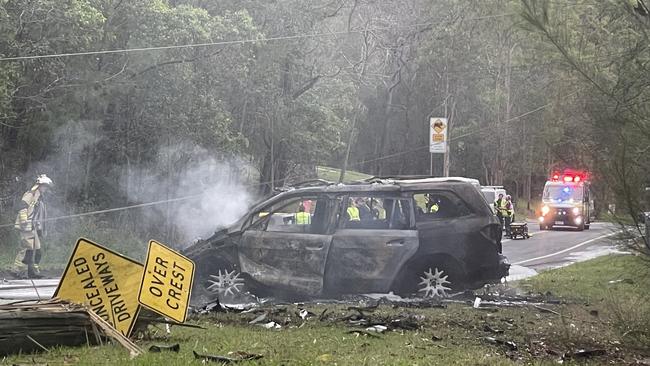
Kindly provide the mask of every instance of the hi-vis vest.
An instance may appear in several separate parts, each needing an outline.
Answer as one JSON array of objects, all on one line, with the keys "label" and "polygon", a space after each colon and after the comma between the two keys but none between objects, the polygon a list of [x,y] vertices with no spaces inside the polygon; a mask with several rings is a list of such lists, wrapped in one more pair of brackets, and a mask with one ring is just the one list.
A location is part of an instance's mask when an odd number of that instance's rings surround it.
[{"label": "hi-vis vest", "polygon": [[360,217],[359,210],[357,207],[351,206],[347,208],[347,212],[350,221],[360,221]]},{"label": "hi-vis vest", "polygon": [[311,217],[309,213],[305,212],[299,212],[295,214],[296,218],[296,224],[299,225],[306,225],[310,224],[310,221]]},{"label": "hi-vis vest", "polygon": [[[38,230],[42,229],[40,220],[44,219],[45,208],[43,202],[39,203],[40,195],[40,191],[38,190],[38,186],[34,186],[22,196],[21,207],[16,218],[15,224],[15,228],[27,231]],[[34,224],[34,223],[36,223],[36,228]]]},{"label": "hi-vis vest", "polygon": [[435,203],[431,206],[430,211],[430,213],[437,213],[439,210],[439,205],[436,203]]},{"label": "hi-vis vest", "polygon": [[514,214],[514,206],[511,201],[506,201],[505,205],[504,206],[506,210],[505,211],[506,216],[508,217],[512,217]]},{"label": "hi-vis vest", "polygon": [[505,215],[506,213],[506,202],[505,198],[503,199],[498,199],[494,201],[494,208],[496,213],[501,215]]}]

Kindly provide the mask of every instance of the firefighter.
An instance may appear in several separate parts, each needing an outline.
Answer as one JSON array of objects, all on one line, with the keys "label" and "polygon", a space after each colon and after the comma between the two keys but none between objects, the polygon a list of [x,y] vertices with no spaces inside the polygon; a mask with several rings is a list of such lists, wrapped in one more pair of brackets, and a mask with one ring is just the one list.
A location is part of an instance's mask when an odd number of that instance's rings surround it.
[{"label": "firefighter", "polygon": [[311,217],[309,213],[305,212],[306,211],[305,206],[301,202],[298,209],[298,211],[295,216],[295,221],[297,225],[309,225],[311,220]]},{"label": "firefighter", "polygon": [[45,174],[41,174],[37,178],[35,185],[22,196],[15,224],[15,228],[19,230],[21,243],[21,249],[15,259],[13,269],[17,276],[22,277],[27,267],[27,278],[41,278],[39,266],[42,256],[40,239],[44,234],[44,229],[43,222],[46,217],[46,207],[43,198],[49,188],[53,185],[53,181]]}]

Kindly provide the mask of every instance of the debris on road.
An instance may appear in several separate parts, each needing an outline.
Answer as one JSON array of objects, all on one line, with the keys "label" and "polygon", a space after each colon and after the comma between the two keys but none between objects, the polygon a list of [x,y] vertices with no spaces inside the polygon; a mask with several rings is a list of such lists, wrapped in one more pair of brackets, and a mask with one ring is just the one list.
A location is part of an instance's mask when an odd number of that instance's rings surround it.
[{"label": "debris on road", "polygon": [[105,321],[85,307],[56,299],[43,302],[23,302],[4,305],[0,305],[0,354],[4,355],[20,353],[27,353],[46,350],[50,347],[61,346],[76,346],[88,344],[101,344],[107,339],[111,339],[124,346],[130,353],[132,357],[142,354],[142,350],[127,338],[113,328]]}]

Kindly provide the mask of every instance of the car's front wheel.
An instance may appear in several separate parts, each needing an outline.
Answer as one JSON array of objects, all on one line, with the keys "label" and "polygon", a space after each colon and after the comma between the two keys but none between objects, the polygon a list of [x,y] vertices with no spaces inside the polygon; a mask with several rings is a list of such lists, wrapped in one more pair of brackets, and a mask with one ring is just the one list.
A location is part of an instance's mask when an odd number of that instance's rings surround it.
[{"label": "car's front wheel", "polygon": [[207,290],[218,296],[221,299],[231,299],[245,293],[245,281],[240,272],[235,270],[229,271],[220,269],[216,273],[209,276]]}]

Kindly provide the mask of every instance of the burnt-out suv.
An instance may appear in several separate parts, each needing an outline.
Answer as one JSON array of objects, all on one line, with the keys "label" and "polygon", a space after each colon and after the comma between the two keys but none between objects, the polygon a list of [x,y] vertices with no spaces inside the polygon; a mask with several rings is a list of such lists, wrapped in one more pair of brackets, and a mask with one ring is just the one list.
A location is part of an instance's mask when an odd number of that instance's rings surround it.
[{"label": "burnt-out suv", "polygon": [[500,225],[473,180],[462,178],[414,178],[374,178],[354,184],[337,184],[321,182],[289,189],[256,205],[234,225],[186,249],[184,253],[196,262],[198,275],[193,292],[198,296],[208,290],[229,293],[241,291],[243,286],[258,294],[289,294],[305,297],[317,297],[351,293],[362,293],[394,291],[401,294],[440,295],[452,288],[457,289],[481,286],[486,283],[498,281],[508,274],[509,264],[501,252]]}]

